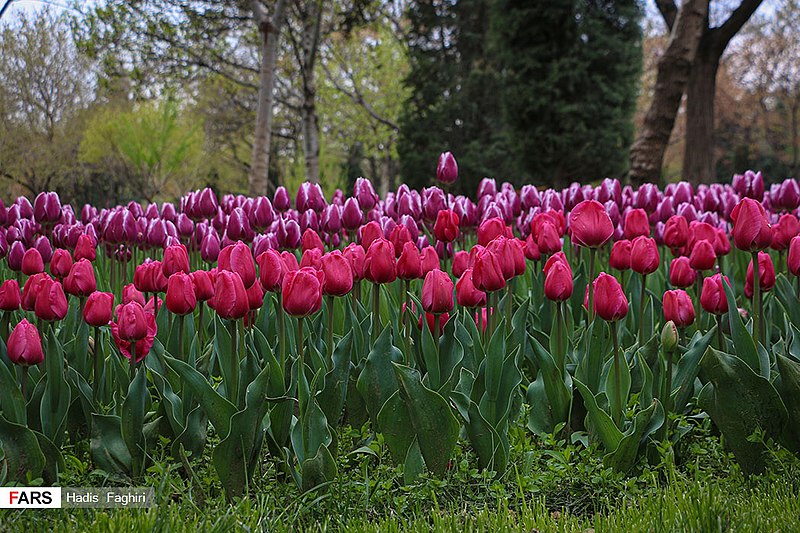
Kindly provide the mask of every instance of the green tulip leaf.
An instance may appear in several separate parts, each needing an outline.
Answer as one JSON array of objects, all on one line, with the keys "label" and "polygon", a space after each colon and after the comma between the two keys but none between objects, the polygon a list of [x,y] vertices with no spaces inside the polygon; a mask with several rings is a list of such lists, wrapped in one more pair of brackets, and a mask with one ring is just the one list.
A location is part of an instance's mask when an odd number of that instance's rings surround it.
[{"label": "green tulip leaf", "polygon": [[3,465],[11,479],[24,484],[30,479],[40,478],[47,465],[46,457],[42,452],[39,442],[34,432],[22,425],[11,422],[0,416],[0,447],[3,451]]},{"label": "green tulip leaf", "polygon": [[364,363],[364,367],[357,380],[357,388],[364,401],[366,409],[375,427],[380,430],[377,418],[378,413],[386,401],[399,387],[396,375],[392,368],[392,363],[399,363],[402,359],[402,352],[391,343],[391,328],[387,325],[379,336]]}]

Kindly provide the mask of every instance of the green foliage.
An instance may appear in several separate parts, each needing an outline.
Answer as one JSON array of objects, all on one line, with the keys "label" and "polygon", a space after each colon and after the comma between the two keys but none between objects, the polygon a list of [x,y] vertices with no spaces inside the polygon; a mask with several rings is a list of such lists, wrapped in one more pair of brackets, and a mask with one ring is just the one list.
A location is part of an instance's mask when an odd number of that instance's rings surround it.
[{"label": "green foliage", "polygon": [[131,194],[140,194],[149,201],[162,197],[170,198],[179,196],[186,190],[194,188],[197,184],[197,175],[200,169],[204,139],[201,123],[191,118],[176,100],[167,98],[160,101],[150,102],[122,110],[113,105],[97,110],[90,120],[80,146],[80,159],[85,163],[109,166],[120,165],[126,177],[131,180]]},{"label": "green foliage", "polygon": [[411,71],[405,81],[414,91],[403,114],[399,149],[405,182],[423,186],[431,181],[439,151],[454,151],[460,166],[459,189],[471,193],[482,176],[494,176],[520,183],[531,178],[549,184],[564,184],[575,178],[594,180],[623,173],[627,163],[627,149],[633,134],[632,116],[634,111],[641,60],[640,6],[635,0],[620,2],[575,0],[568,2],[553,0],[534,4],[515,0],[471,0],[454,5],[429,0],[415,3],[409,8]]}]

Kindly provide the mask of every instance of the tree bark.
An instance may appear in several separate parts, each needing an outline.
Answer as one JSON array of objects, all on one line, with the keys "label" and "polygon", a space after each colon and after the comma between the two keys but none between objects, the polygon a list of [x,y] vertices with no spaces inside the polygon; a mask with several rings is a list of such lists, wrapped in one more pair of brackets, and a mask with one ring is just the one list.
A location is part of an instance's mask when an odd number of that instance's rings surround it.
[{"label": "tree bark", "polygon": [[319,128],[316,101],[317,94],[315,72],[315,66],[320,36],[321,17],[322,13],[318,0],[309,0],[303,14],[302,53],[303,99],[301,109],[303,146],[305,162],[306,179],[319,184],[319,159],[320,151]]},{"label": "tree bark", "polygon": [[697,183],[711,183],[716,180],[715,129],[715,109],[716,77],[721,56],[717,52],[702,43],[692,67],[687,89],[686,130],[682,178]]},{"label": "tree bark", "polygon": [[251,196],[265,195],[270,192],[271,186],[269,179],[269,166],[274,99],[273,93],[276,62],[281,30],[285,19],[286,5],[286,0],[278,0],[271,17],[265,13],[259,0],[252,0],[252,7],[254,16],[261,38],[261,56],[258,101],[251,167],[248,178],[248,189]]},{"label": "tree bark", "polygon": [[690,80],[687,89],[687,123],[683,167],[683,177],[695,183],[711,183],[716,181],[715,129],[715,107],[716,79],[720,60],[728,44],[733,37],[749,19],[763,0],[742,0],[726,21],[717,28],[709,28],[707,21],[691,70]]},{"label": "tree bark", "polygon": [[692,65],[707,21],[709,4],[708,0],[686,0],[681,6],[677,14],[666,50],[659,60],[656,82],[652,101],[638,137],[631,148],[630,161],[630,179],[634,183],[655,182],[660,180],[663,158],[681,101],[689,80]]}]

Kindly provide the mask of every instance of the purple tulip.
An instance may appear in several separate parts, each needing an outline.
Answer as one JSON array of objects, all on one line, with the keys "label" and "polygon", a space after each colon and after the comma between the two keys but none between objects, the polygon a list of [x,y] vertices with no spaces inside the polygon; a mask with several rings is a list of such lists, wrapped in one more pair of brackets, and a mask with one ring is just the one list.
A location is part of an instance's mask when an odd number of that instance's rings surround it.
[{"label": "purple tulip", "polygon": [[300,220],[300,226],[301,232],[305,232],[305,230],[310,228],[316,232],[320,231],[319,230],[319,219],[316,212],[312,209],[308,209],[301,215]]},{"label": "purple tulip", "polygon": [[26,251],[24,244],[20,241],[14,241],[10,246],[7,258],[8,265],[11,270],[17,272],[21,271],[23,257]]},{"label": "purple tulip", "polygon": [[217,212],[218,206],[217,198],[212,189],[206,187],[195,197],[195,205],[194,207],[197,215],[201,218],[213,218]]},{"label": "purple tulip", "polygon": [[437,167],[436,174],[437,180],[447,184],[454,183],[458,177],[458,166],[455,158],[451,152],[445,152],[440,154]]},{"label": "purple tulip", "polygon": [[341,208],[335,204],[330,204],[323,210],[321,220],[321,226],[324,231],[330,234],[338,233],[342,227]]},{"label": "purple tulip", "polygon": [[30,219],[34,218],[34,212],[33,207],[28,199],[24,196],[20,196],[15,200],[15,204],[18,208],[19,218]]},{"label": "purple tulip", "polygon": [[272,204],[268,198],[260,195],[253,203],[250,213],[250,221],[252,226],[259,229],[263,229],[269,227],[275,218],[275,213]]},{"label": "purple tulip", "polygon": [[354,187],[354,196],[358,201],[360,207],[366,211],[370,211],[377,205],[379,198],[373,187],[372,183],[367,179],[360,177],[356,179]]},{"label": "purple tulip", "polygon": [[431,221],[435,221],[439,211],[447,209],[447,204],[445,195],[443,191],[437,187],[423,188],[422,199],[423,215],[426,220]]},{"label": "purple tulip", "polygon": [[351,197],[346,200],[342,211],[341,220],[342,226],[347,230],[352,231],[356,229],[361,225],[362,219],[362,213],[357,199]]},{"label": "purple tulip", "polygon": [[290,199],[287,191],[284,186],[279,186],[276,190],[274,194],[272,202],[274,209],[282,213],[290,209],[291,205]]},{"label": "purple tulip", "polygon": [[215,231],[211,230],[206,234],[201,244],[200,251],[202,260],[211,263],[216,262],[220,252],[221,248],[220,240]]},{"label": "purple tulip", "polygon": [[53,248],[49,239],[45,236],[39,236],[36,240],[33,247],[38,250],[40,255],[42,259],[45,264],[49,264],[53,254]]},{"label": "purple tulip", "polygon": [[170,221],[174,223],[177,218],[177,211],[174,205],[170,202],[166,202],[162,204],[161,213],[161,218]]},{"label": "purple tulip", "polygon": [[494,197],[497,193],[497,188],[496,181],[492,178],[484,178],[480,181],[477,193],[478,200],[479,199],[485,196],[489,196]]},{"label": "purple tulip", "polygon": [[250,226],[249,220],[244,211],[241,207],[235,207],[230,214],[227,222],[226,233],[227,237],[234,241],[240,240],[244,242],[250,242],[253,237],[253,232]]}]

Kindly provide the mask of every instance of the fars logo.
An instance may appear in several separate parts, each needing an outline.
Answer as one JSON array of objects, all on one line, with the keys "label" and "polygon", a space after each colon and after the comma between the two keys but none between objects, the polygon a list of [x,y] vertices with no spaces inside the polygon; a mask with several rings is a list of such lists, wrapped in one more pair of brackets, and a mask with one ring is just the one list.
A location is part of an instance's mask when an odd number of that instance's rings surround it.
[{"label": "fars logo", "polygon": [[34,508],[38,509],[49,508],[61,508],[61,487],[2,487],[0,490],[0,508]]}]

